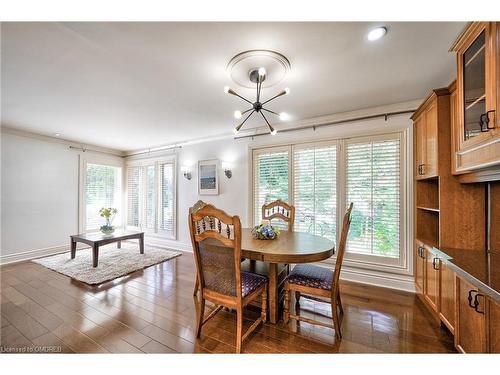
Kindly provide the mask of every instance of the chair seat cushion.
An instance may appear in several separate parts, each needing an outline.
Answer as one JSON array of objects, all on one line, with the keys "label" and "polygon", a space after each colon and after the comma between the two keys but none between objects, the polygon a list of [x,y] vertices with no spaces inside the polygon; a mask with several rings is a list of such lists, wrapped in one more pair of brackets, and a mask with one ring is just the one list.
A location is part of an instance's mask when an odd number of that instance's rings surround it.
[{"label": "chair seat cushion", "polygon": [[333,271],[326,268],[310,264],[298,264],[292,270],[287,278],[287,282],[290,284],[294,284],[318,289],[331,290],[333,277]]},{"label": "chair seat cushion", "polygon": [[267,282],[267,277],[253,273],[249,272],[241,272],[242,298],[250,294],[261,286]]}]

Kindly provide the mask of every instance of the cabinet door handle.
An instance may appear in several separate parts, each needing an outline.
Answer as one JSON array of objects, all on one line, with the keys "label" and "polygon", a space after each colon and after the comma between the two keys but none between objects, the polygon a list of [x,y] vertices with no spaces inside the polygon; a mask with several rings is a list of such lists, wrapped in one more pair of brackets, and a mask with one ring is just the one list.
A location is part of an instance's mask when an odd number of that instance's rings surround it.
[{"label": "cabinet door handle", "polygon": [[433,266],[434,271],[435,270],[439,270],[439,259],[438,257],[434,257],[432,262]]},{"label": "cabinet door handle", "polygon": [[475,311],[481,314],[484,314],[484,310],[482,311],[481,312],[478,308],[480,304],[479,300],[478,299],[479,295],[480,297],[484,297],[484,295],[477,293],[474,298],[474,307]]},{"label": "cabinet door handle", "polygon": [[495,110],[490,110],[486,112],[485,116],[486,128],[487,130],[491,130],[495,128],[494,120],[493,123],[493,127],[490,127],[489,125],[490,121],[489,116],[490,113],[495,113]]},{"label": "cabinet door handle", "polygon": [[475,307],[472,303],[473,300],[472,293],[477,293],[477,291],[473,290],[469,290],[468,295],[468,301],[469,307],[476,309],[475,308]]}]

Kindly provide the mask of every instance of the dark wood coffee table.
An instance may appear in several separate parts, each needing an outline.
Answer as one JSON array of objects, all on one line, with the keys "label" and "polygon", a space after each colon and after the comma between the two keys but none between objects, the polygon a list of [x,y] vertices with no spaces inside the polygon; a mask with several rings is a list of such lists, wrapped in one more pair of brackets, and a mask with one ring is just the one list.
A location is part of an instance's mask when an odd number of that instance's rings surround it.
[{"label": "dark wood coffee table", "polygon": [[93,257],[93,267],[97,267],[98,263],[99,247],[107,244],[117,242],[117,247],[121,249],[121,240],[138,239],[139,241],[140,254],[144,254],[144,232],[139,232],[124,230],[118,230],[111,234],[107,235],[100,232],[89,233],[73,235],[70,236],[71,242],[71,259],[76,258],[76,246],[77,242],[84,243],[92,247]]}]

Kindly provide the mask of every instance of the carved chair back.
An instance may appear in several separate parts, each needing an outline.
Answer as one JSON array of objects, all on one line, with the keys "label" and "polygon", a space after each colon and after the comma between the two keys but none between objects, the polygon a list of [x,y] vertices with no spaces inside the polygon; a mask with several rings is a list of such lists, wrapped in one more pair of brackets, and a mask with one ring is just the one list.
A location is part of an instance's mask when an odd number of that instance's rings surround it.
[{"label": "carved chair back", "polygon": [[351,216],[353,207],[353,203],[351,202],[344,216],[343,221],[341,235],[338,248],[336,260],[332,287],[332,291],[334,294],[338,293],[339,283],[338,283],[340,275],[341,268],[345,251],[348,234],[351,221]]},{"label": "carved chair back", "polygon": [[197,267],[198,278],[201,291],[207,289],[228,296],[241,298],[241,223],[238,216],[231,216],[210,204],[199,201],[189,212],[189,223],[191,239]]},{"label": "carved chair back", "polygon": [[295,214],[295,207],[279,199],[262,206],[262,219],[266,219],[270,220],[277,219],[284,221],[288,224],[288,231],[293,231],[294,222]]}]

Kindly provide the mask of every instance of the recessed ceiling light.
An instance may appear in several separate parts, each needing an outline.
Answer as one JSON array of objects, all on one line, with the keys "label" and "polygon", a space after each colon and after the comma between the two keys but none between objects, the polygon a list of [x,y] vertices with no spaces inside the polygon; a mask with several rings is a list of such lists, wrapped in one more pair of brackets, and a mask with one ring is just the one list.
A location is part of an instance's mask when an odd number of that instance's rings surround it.
[{"label": "recessed ceiling light", "polygon": [[385,27],[378,27],[373,29],[368,33],[367,37],[369,41],[374,41],[379,39],[386,35],[387,31],[387,28]]},{"label": "recessed ceiling light", "polygon": [[56,137],[60,137],[61,134],[59,133],[55,133],[54,136]]}]

